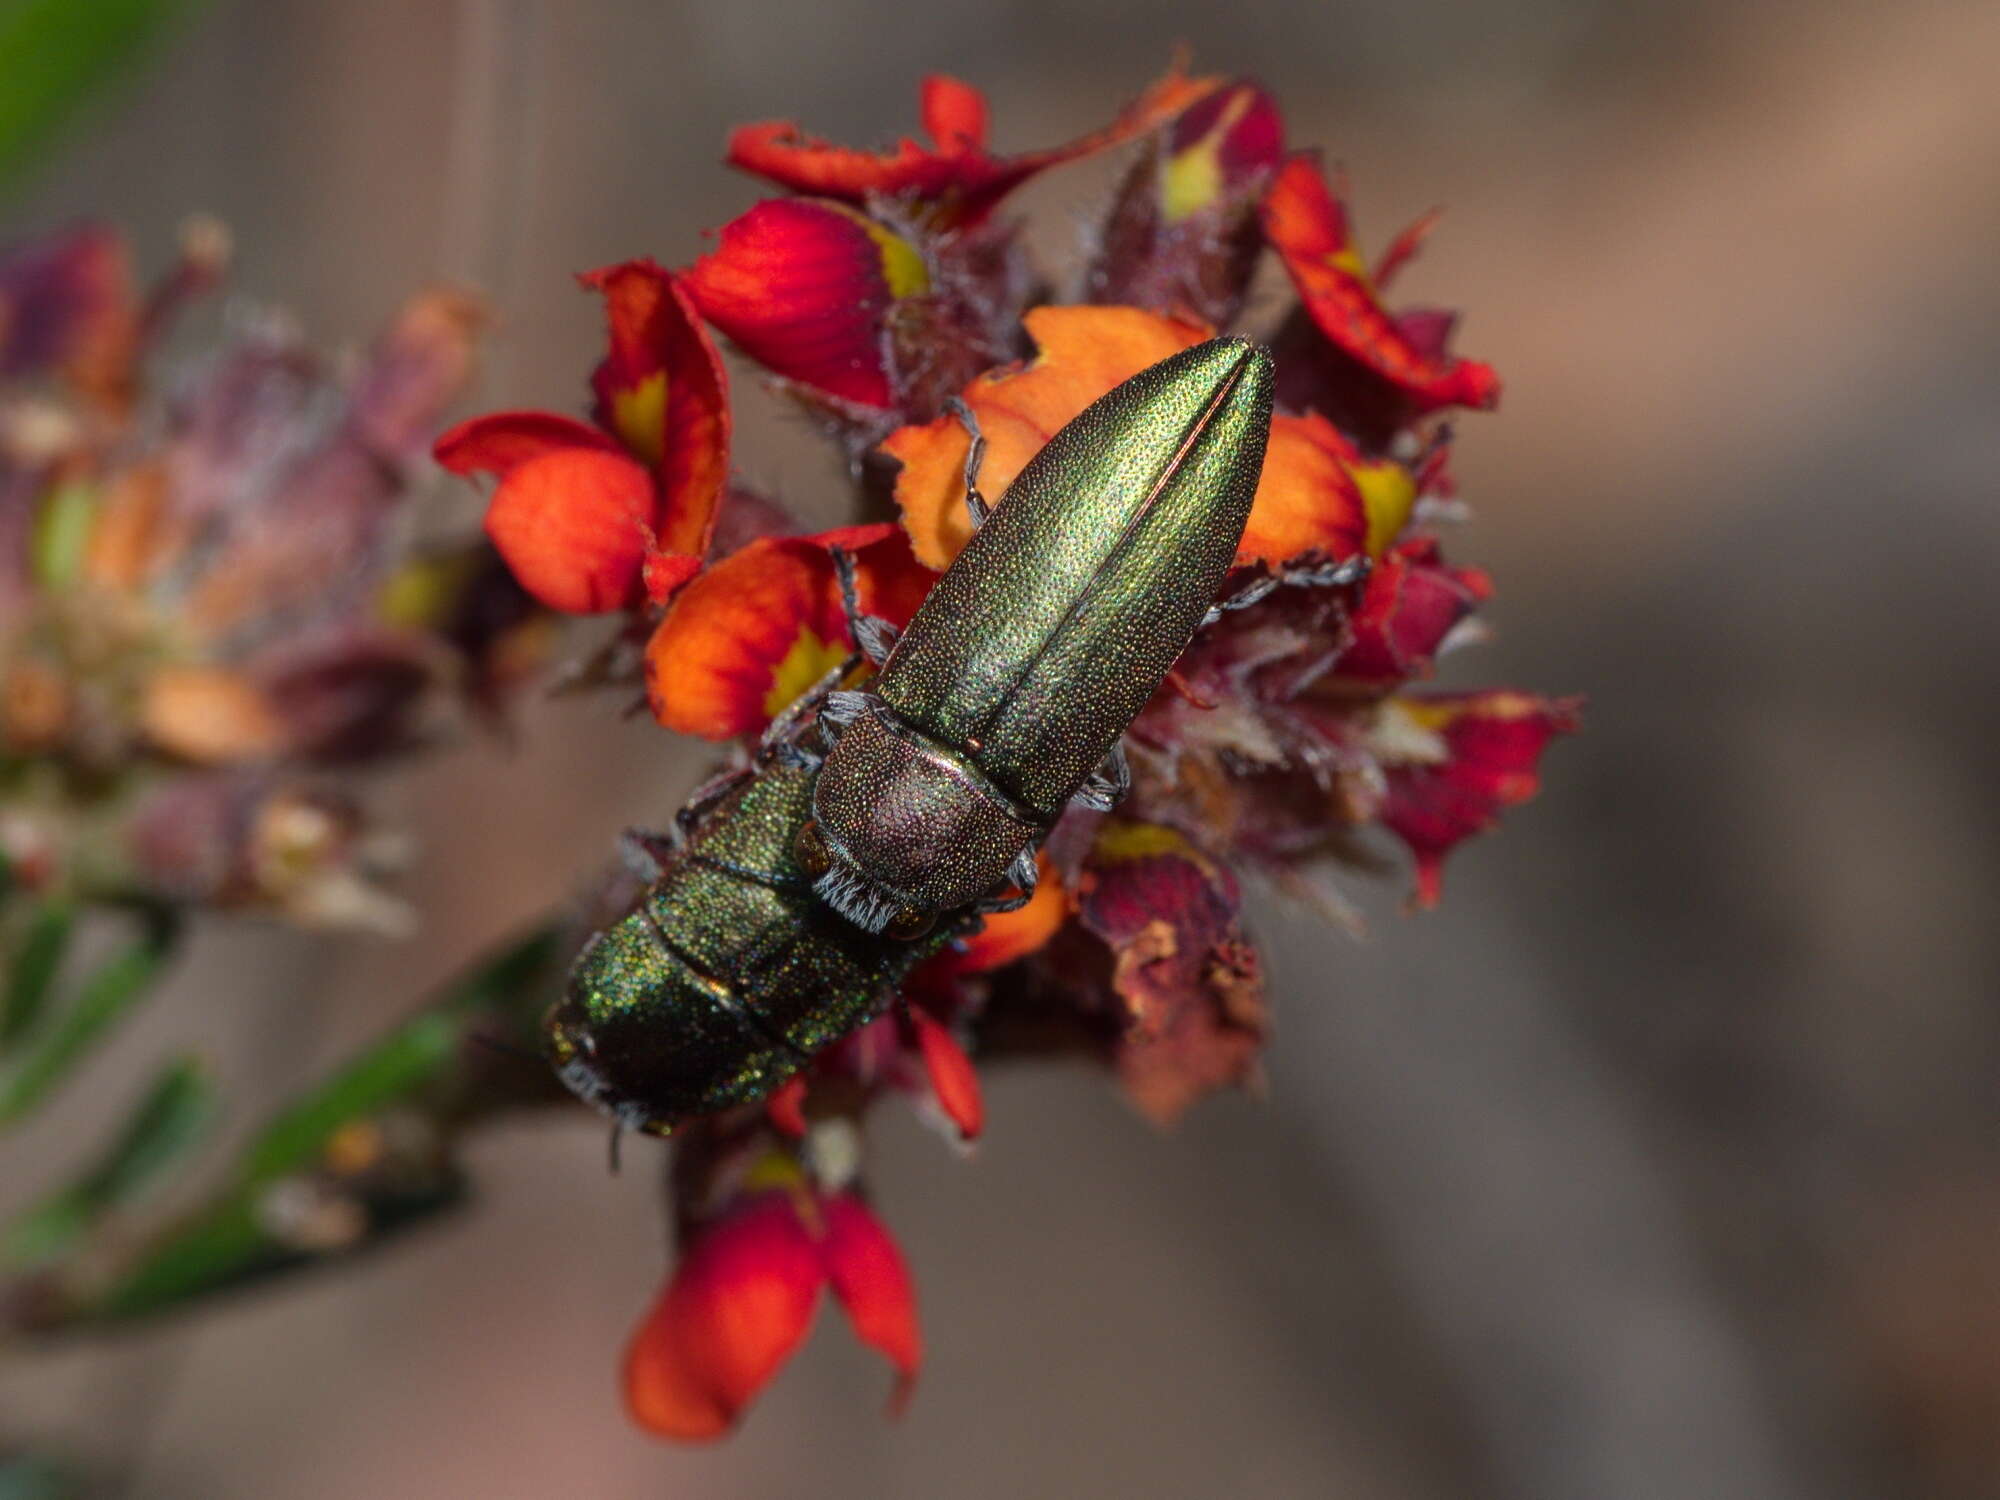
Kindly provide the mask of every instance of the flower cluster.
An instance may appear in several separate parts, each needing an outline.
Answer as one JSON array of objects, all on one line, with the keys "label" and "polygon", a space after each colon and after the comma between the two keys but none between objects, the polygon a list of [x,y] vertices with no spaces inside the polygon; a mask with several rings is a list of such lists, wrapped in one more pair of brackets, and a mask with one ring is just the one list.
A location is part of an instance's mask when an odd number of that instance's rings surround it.
[{"label": "flower cluster", "polygon": [[[969,536],[961,485],[969,438],[945,403],[962,399],[988,439],[980,485],[995,498],[1049,436],[1115,383],[1241,319],[1255,274],[1274,255],[1298,294],[1280,317],[1255,327],[1278,357],[1279,413],[1238,561],[1241,582],[1272,573],[1292,582],[1205,630],[1127,736],[1135,786],[1115,814],[1071,811],[1046,843],[1036,897],[919,970],[901,1006],[822,1054],[762,1109],[704,1121],[680,1136],[671,1182],[681,1259],[629,1350],[629,1407],[649,1429],[689,1439],[721,1435],[806,1332],[824,1286],[908,1384],[919,1354],[909,1273],[858,1187],[862,1114],[889,1092],[913,1098],[955,1138],[970,1141],[984,1123],[974,1058],[1081,1051],[1102,1061],[1145,1113],[1161,1121],[1253,1072],[1268,1029],[1257,954],[1242,925],[1239,877],[1252,871],[1304,890],[1316,865],[1360,858],[1356,831],[1377,824],[1412,852],[1420,903],[1437,900],[1444,856],[1534,791],[1542,748],[1574,726],[1575,704],[1512,691],[1438,693],[1422,687],[1441,654],[1472,637],[1488,579],[1445,558],[1439,529],[1458,512],[1445,413],[1494,407],[1500,387],[1492,368],[1451,352],[1452,315],[1387,307],[1383,297],[1430,225],[1406,231],[1371,268],[1362,260],[1343,199],[1312,152],[1288,152],[1278,107],[1255,83],[1192,77],[1176,68],[1105,129],[1055,149],[1008,157],[988,150],[985,101],[957,80],[928,79],[920,106],[930,140],[875,153],[825,143],[781,122],[738,130],[728,161],[785,188],[722,228],[712,251],[676,272],[637,260],[583,278],[607,302],[611,348],[594,373],[592,419],[513,411],[472,420],[439,442],[447,467],[496,475],[487,530],[523,584],[551,608],[620,617],[604,675],[643,688],[661,725],[716,741],[747,741],[850,651],[830,548],[856,556],[861,607],[901,627]],[[815,416],[854,461],[864,507],[892,504],[895,520],[800,536],[774,501],[731,486],[729,388],[711,334],[718,334]],[[1000,204],[1035,172],[1129,142],[1138,149],[1067,300],[1052,300]],[[1329,586],[1323,564],[1366,556],[1364,580]]]},{"label": "flower cluster", "polygon": [[162,390],[148,389],[146,364],[178,309],[221,279],[229,249],[221,227],[201,220],[184,232],[178,263],[150,290],[138,287],[124,241],[96,225],[67,231],[0,255],[0,850],[16,886],[60,898],[141,899],[271,911],[305,924],[401,924],[402,909],[374,880],[394,841],[367,821],[346,775],[422,743],[450,699],[488,714],[534,659],[546,616],[484,542],[411,552],[409,489],[441,413],[468,377],[480,313],[465,297],[440,291],[412,298],[370,351],[339,373],[313,357],[278,316],[238,314],[223,346],[181,362]]}]

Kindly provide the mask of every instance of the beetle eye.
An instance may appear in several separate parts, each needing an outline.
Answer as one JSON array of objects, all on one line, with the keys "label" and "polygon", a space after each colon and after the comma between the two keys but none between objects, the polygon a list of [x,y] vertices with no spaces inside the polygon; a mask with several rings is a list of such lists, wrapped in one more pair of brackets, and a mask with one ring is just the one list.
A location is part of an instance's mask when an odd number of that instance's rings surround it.
[{"label": "beetle eye", "polygon": [[935,921],[934,915],[911,908],[905,907],[898,910],[884,929],[887,936],[902,941],[910,941],[922,937],[930,931]]},{"label": "beetle eye", "polygon": [[801,825],[794,841],[794,857],[811,878],[816,879],[825,874],[831,866],[831,857],[824,840],[814,822],[808,821]]}]

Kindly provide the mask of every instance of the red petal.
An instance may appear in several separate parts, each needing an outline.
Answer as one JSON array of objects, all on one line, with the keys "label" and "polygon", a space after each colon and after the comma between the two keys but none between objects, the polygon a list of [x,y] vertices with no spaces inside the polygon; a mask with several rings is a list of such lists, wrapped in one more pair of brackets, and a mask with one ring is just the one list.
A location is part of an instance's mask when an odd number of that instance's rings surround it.
[{"label": "red petal", "polygon": [[550,608],[571,613],[600,613],[622,609],[638,601],[654,497],[653,479],[645,469],[621,454],[581,448],[562,448],[541,454],[513,468],[494,493],[485,520],[486,531],[521,585]]},{"label": "red petal", "polygon": [[1347,682],[1361,682],[1384,688],[1432,672],[1435,655],[1450,631],[1491,595],[1491,584],[1479,570],[1450,568],[1443,562],[1436,539],[1420,537],[1393,547],[1371,574],[1350,624],[1351,638],[1332,670],[1332,676]]},{"label": "red petal", "polygon": [[983,1131],[985,1112],[979,1081],[972,1062],[948,1030],[921,1008],[913,1007],[907,1011],[914,1033],[914,1040],[937,1103],[967,1142],[978,1138]]},{"label": "red petal", "polygon": [[951,76],[941,74],[924,77],[920,91],[920,111],[924,127],[943,156],[963,152],[982,152],[986,144],[989,124],[987,103],[979,90]]},{"label": "red petal", "polygon": [[1442,210],[1434,208],[1405,228],[1382,254],[1374,271],[1373,279],[1378,293],[1387,290],[1393,280],[1408,263],[1415,259],[1424,242],[1442,217]]},{"label": "red petal", "polygon": [[1501,809],[1528,800],[1538,788],[1538,759],[1554,736],[1577,730],[1579,699],[1548,699],[1515,691],[1498,690],[1459,695],[1413,695],[1389,701],[1384,712],[1404,714],[1417,728],[1439,736],[1444,748],[1443,761],[1390,764],[1382,822],[1409,846],[1417,861],[1417,903],[1428,908],[1440,897],[1443,859],[1460,840],[1495,826]]},{"label": "red petal", "polygon": [[600,425],[619,436],[634,455],[655,468],[660,480],[661,507],[653,522],[660,552],[699,559],[706,555],[727,476],[731,422],[726,377],[717,352],[676,279],[647,259],[601,269],[582,277],[583,283],[605,295],[611,348],[593,375]]},{"label": "red petal", "polygon": [[863,406],[887,407],[893,398],[884,353],[883,320],[894,301],[928,291],[929,275],[919,251],[907,241],[841,203],[806,199],[763,201],[722,229],[717,251],[700,259],[683,276],[683,286],[703,316],[751,357],[780,375]]},{"label": "red petal", "polygon": [[891,1401],[891,1412],[899,1411],[908,1398],[921,1363],[922,1352],[914,1286],[899,1248],[874,1213],[855,1195],[845,1192],[822,1201],[825,1230],[822,1252],[833,1293],[845,1307],[857,1338],[886,1355],[899,1376]]},{"label": "red petal", "polygon": [[1165,825],[1107,818],[1087,858],[1079,901],[1079,923],[1109,946],[1114,962],[1113,984],[1126,1009],[1126,1026],[1115,1047],[1115,1064],[1127,1094],[1155,1122],[1169,1124],[1196,1100],[1218,1088],[1241,1082],[1253,1073],[1267,1025],[1258,959],[1239,926],[1240,893],[1232,873]]},{"label": "red petal", "polygon": [[518,465],[551,452],[575,448],[616,453],[619,445],[606,433],[580,420],[559,414],[536,411],[506,411],[476,417],[456,425],[436,440],[432,453],[439,464],[452,473],[467,476],[485,471],[504,477]]},{"label": "red petal", "polygon": [[793,1140],[802,1140],[808,1130],[803,1111],[803,1105],[807,1091],[807,1084],[804,1075],[794,1075],[770,1095],[766,1103],[766,1114],[771,1123],[780,1133]]},{"label": "red petal", "polygon": [[90,395],[121,401],[130,395],[132,365],[142,334],[140,299],[133,279],[130,250],[123,236],[104,225],[84,224],[9,248],[0,258],[0,376],[15,378],[59,371]]},{"label": "red petal", "polygon": [[1327,187],[1315,152],[1295,153],[1282,167],[1266,194],[1261,210],[1266,237],[1281,256],[1314,323],[1336,347],[1406,395],[1422,412],[1455,405],[1487,410],[1498,403],[1499,380],[1489,366],[1420,349],[1381,305],[1353,242],[1344,207]]},{"label": "red petal", "polygon": [[821,1246],[810,1236],[788,1192],[762,1193],[701,1230],[683,1254],[667,1286],[638,1329],[625,1357],[624,1382],[628,1410],[639,1424],[660,1436],[697,1441],[722,1437],[809,1331],[828,1266]]},{"label": "red petal", "polygon": [[915,563],[898,528],[882,523],[840,529],[813,537],[758,538],[701,575],[680,594],[647,645],[646,664],[649,698],[656,717],[669,728],[715,740],[757,733],[781,710],[853,651],[828,548],[839,544],[855,555],[861,608],[901,626],[913,613],[932,577]]},{"label": "red petal", "polygon": [[[984,105],[968,87],[951,80],[927,80],[923,109],[926,123],[940,143],[933,151],[905,138],[892,151],[879,153],[842,147],[804,134],[795,124],[780,120],[740,127],[729,139],[727,162],[794,190],[863,205],[871,196],[913,198],[933,207],[939,216],[964,224],[985,216],[1006,193],[1040,171],[1116,146],[1161,124],[1215,87],[1214,79],[1190,79],[1177,68],[1149,88],[1109,126],[1052,149],[1006,158],[984,152]],[[967,142],[968,126],[977,123],[977,137]]]},{"label": "red petal", "polygon": [[1284,122],[1273,100],[1254,82],[1241,82],[1217,88],[1187,107],[1169,131],[1167,156],[1160,182],[1162,210],[1169,223],[1219,203],[1252,185],[1260,174],[1276,166],[1283,155]]}]

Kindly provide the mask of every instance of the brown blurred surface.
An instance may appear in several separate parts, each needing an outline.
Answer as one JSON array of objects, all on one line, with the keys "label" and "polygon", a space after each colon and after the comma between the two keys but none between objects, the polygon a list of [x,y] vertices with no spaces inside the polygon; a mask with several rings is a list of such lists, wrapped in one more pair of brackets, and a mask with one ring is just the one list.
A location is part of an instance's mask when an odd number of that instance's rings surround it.
[{"label": "brown blurred surface", "polygon": [[[968,1166],[911,1127],[885,1130],[878,1185],[919,1275],[931,1355],[910,1416],[879,1420],[887,1378],[832,1319],[727,1448],[659,1448],[625,1427],[615,1404],[614,1356],[659,1271],[662,1234],[643,1160],[609,1180],[589,1122],[500,1132],[478,1148],[484,1200],[471,1216],[351,1272],[247,1300],[153,1340],[79,1349],[0,1382],[7,1419],[134,1459],[133,1496],[439,1495],[1616,1497],[2000,1496],[1996,938],[2000,829],[1992,793],[2000,501],[2000,10],[1988,4],[1650,4],[1145,6],[1111,0],[971,5],[220,2],[72,143],[5,225],[11,235],[84,211],[121,220],[154,257],[196,208],[235,227],[243,297],[290,305],[320,342],[359,342],[414,283],[446,276],[485,284],[504,322],[477,405],[573,405],[594,352],[596,311],[568,273],[636,253],[679,262],[755,191],[716,162],[729,124],[780,114],[864,142],[913,128],[916,77],[950,69],[989,89],[1002,146],[1065,139],[1135,91],[1184,37],[1204,68],[1261,75],[1301,140],[1347,164],[1370,245],[1436,202],[1450,207],[1408,290],[1467,310],[1460,343],[1508,379],[1502,413],[1462,422],[1459,469],[1477,520],[1454,550],[1496,574],[1495,643],[1451,660],[1446,680],[1590,693],[1589,732],[1551,752],[1545,796],[1454,862],[1442,912],[1405,921],[1390,887],[1364,893],[1374,935],[1360,946],[1265,901],[1280,1030],[1268,1101],[1221,1100],[1157,1139],[1081,1073],[1003,1078],[987,1142]],[[108,1088],[168,1041],[211,1046],[250,1115],[492,937],[562,894],[626,823],[659,821],[699,771],[699,757],[601,703],[536,706],[519,752],[473,746],[392,789],[423,841],[410,886],[429,923],[418,943],[367,947],[221,930],[99,1078]],[[751,396],[738,463],[817,519],[838,513],[839,474],[807,432]],[[1115,169],[1091,163],[1023,195],[1046,226],[1086,221]],[[63,1159],[83,1115],[74,1102],[6,1161]]]}]

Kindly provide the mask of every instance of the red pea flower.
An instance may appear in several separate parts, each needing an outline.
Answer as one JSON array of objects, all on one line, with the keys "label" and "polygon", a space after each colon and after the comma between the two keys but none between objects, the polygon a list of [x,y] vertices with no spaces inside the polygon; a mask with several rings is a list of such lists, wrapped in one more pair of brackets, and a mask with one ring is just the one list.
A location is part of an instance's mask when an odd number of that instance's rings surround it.
[{"label": "red pea flower", "polygon": [[1551,699],[1508,689],[1473,693],[1408,695],[1394,700],[1384,707],[1421,733],[1434,737],[1432,753],[1387,766],[1388,790],[1381,821],[1411,849],[1417,864],[1415,900],[1422,907],[1435,906],[1441,894],[1443,858],[1464,838],[1493,828],[1501,810],[1530,799],[1539,787],[1539,757],[1553,737],[1577,730],[1580,699]]},{"label": "red pea flower", "polygon": [[[1490,366],[1446,354],[1443,344],[1450,318],[1428,312],[1397,317],[1384,309],[1353,240],[1345,206],[1326,183],[1316,152],[1300,152],[1287,159],[1268,189],[1261,209],[1265,235],[1279,254],[1313,323],[1336,350],[1400,394],[1416,415],[1454,406],[1491,410],[1498,402],[1501,382]],[[1382,265],[1382,281],[1413,254],[1426,224],[1402,235]]]},{"label": "red pea flower", "polygon": [[827,1287],[847,1312],[856,1337],[888,1358],[898,1377],[890,1409],[906,1402],[922,1360],[913,1284],[900,1251],[878,1218],[851,1189],[827,1193],[812,1187],[787,1156],[775,1153],[751,1173],[751,1191],[693,1232],[661,1294],[642,1321],[625,1355],[624,1382],[627,1406],[637,1423],[657,1435],[693,1442],[726,1436],[751,1401],[806,1337]]},{"label": "red pea flower", "polygon": [[860,205],[875,197],[917,204],[934,223],[964,225],[982,220],[1010,191],[1044,170],[1106,150],[1146,133],[1210,91],[1215,80],[1189,78],[1178,64],[1106,127],[1057,147],[1010,157],[997,157],[987,151],[988,110],[981,92],[945,74],[926,77],[921,86],[920,114],[932,147],[904,138],[892,152],[878,153],[836,145],[807,135],[789,121],[769,121],[740,127],[729,139],[727,162],[792,190]]},{"label": "red pea flower", "polygon": [[751,357],[785,379],[859,408],[882,409],[892,405],[893,393],[884,328],[894,304],[929,292],[932,277],[921,252],[910,240],[845,204],[823,199],[773,199],[760,203],[721,230],[717,251],[698,260],[683,274],[683,285],[699,313]]},{"label": "red pea flower", "polygon": [[[728,159],[798,195],[755,202],[678,274],[639,262],[590,278],[611,303],[613,350],[597,370],[595,425],[541,413],[505,414],[463,427],[439,448],[448,465],[500,473],[488,526],[516,573],[544,599],[624,616],[591,671],[629,690],[636,642],[649,708],[663,727],[714,741],[752,741],[830,673],[852,688],[865,681],[837,583],[835,548],[853,557],[860,608],[902,628],[969,538],[962,401],[986,439],[977,479],[993,504],[1052,435],[1122,380],[1237,323],[1267,251],[1281,259],[1298,294],[1275,321],[1277,410],[1227,595],[1240,605],[1203,626],[1124,738],[1132,784],[1115,813],[1073,807],[1047,832],[1032,900],[953,936],[863,1025],[816,1051],[770,1098],[678,1127],[669,1184],[682,1258],[627,1354],[627,1402],[650,1431],[699,1441],[725,1434],[804,1337],[828,1286],[907,1384],[918,1364],[915,1310],[900,1254],[850,1184],[871,1109],[897,1095],[962,1148],[988,1126],[980,1071],[998,1058],[1080,1056],[1099,1063],[1143,1115],[1166,1124],[1214,1091],[1256,1082],[1269,1028],[1261,965],[1241,912],[1241,875],[1251,869],[1341,919],[1328,870],[1379,868],[1364,844],[1379,828],[1415,854],[1418,905],[1436,901],[1445,855],[1536,789],[1540,753],[1576,723],[1577,702],[1509,691],[1411,695],[1451,649],[1479,639],[1486,574],[1446,563],[1438,534],[1462,515],[1442,412],[1496,404],[1493,369],[1449,353],[1450,314],[1386,309],[1381,293],[1418,251],[1432,217],[1396,237],[1370,275],[1341,201],[1311,154],[1288,154],[1280,108],[1255,82],[1188,78],[1177,68],[1107,128],[1038,154],[994,156],[983,97],[955,79],[926,79],[921,114],[930,139],[871,153],[812,140],[783,122],[737,130]],[[728,457],[726,393],[702,324],[761,367],[845,454],[860,514],[896,519],[797,536],[780,503],[737,491],[712,532]],[[994,209],[1035,172],[1126,142],[1137,148],[1081,263],[1059,278],[1035,263],[1023,227]],[[1056,284],[1078,285],[1078,300],[1050,302]]]},{"label": "red pea flower", "polygon": [[1164,132],[1157,149],[1142,153],[1122,186],[1105,221],[1087,278],[1090,301],[1165,308],[1208,325],[1225,325],[1238,314],[1263,247],[1256,213],[1259,196],[1284,154],[1284,125],[1276,103],[1253,81],[1220,85],[1184,109]]},{"label": "red pea flower", "polygon": [[647,695],[656,718],[668,728],[718,741],[757,734],[782,710],[852,652],[830,549],[839,545],[855,556],[861,608],[900,627],[912,616],[935,576],[916,563],[900,530],[882,522],[803,537],[757,538],[697,578],[673,603],[645,648]]},{"label": "red pea flower", "polygon": [[726,379],[718,355],[674,278],[647,259],[588,273],[582,283],[605,296],[611,346],[591,378],[596,398],[592,424],[553,412],[500,412],[465,421],[437,440],[435,456],[452,473],[495,473],[500,480],[487,509],[486,531],[524,587],[549,607],[569,613],[604,613],[670,597],[699,571],[708,548],[727,475],[730,426]]}]

